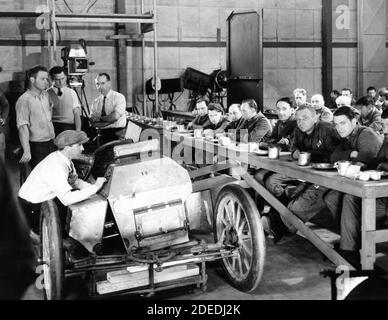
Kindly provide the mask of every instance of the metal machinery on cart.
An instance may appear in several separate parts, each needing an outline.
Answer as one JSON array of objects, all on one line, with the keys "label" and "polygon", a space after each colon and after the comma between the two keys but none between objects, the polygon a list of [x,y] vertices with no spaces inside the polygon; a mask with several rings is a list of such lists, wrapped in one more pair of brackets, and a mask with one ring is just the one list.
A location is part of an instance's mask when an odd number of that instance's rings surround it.
[{"label": "metal machinery on cart", "polygon": [[64,279],[77,275],[84,275],[89,281],[89,295],[94,296],[105,296],[129,293],[146,294],[153,294],[158,291],[191,285],[195,285],[205,290],[207,281],[206,262],[220,260],[227,279],[237,289],[247,292],[255,289],[261,279],[265,256],[265,240],[258,213],[254,203],[245,190],[236,185],[229,185],[220,192],[215,208],[214,227],[216,243],[207,243],[197,240],[190,240],[190,226],[185,201],[192,192],[192,185],[188,172],[170,158],[158,156],[159,140],[150,140],[137,143],[118,144],[112,147],[112,156],[110,161],[106,161],[105,175],[107,182],[99,193],[87,200],[68,207],[67,228],[69,235],[74,239],[87,251],[87,255],[80,259],[73,258],[71,250],[64,250],[58,209],[53,201],[44,202],[41,211],[41,259],[46,299],[59,299],[63,297]]}]

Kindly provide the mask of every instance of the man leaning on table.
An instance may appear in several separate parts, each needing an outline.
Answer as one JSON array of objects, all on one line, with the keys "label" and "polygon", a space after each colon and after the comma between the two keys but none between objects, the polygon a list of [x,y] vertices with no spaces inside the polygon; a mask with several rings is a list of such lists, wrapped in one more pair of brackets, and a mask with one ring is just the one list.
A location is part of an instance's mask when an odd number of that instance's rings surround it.
[{"label": "man leaning on table", "polygon": [[[298,108],[296,115],[297,127],[295,130],[291,148],[293,160],[297,160],[301,152],[307,152],[311,153],[311,162],[322,163],[330,161],[330,156],[339,143],[340,139],[333,126],[329,123],[320,121],[315,109],[311,104],[304,104]],[[269,191],[275,195],[284,204],[288,203],[288,195],[286,191],[290,185],[298,185],[296,189],[290,196],[293,200],[288,204],[288,208],[296,215],[304,221],[307,221],[314,217],[320,210],[324,202],[323,198],[329,189],[308,183],[300,183],[295,179],[279,174],[275,174],[268,178],[266,185]],[[273,236],[275,242],[279,240],[286,230],[281,220],[278,212],[271,210],[269,215],[263,218],[263,223],[267,233]],[[283,221],[288,228],[293,229],[288,225],[287,221]]]},{"label": "man leaning on table", "polygon": [[241,107],[241,111],[244,121],[240,129],[233,138],[237,141],[240,142],[259,143],[264,140],[271,135],[272,131],[272,127],[269,120],[263,115],[262,111],[262,107],[259,107],[253,99],[247,99],[242,102]]},{"label": "man leaning on table", "polygon": [[[375,166],[375,159],[382,145],[381,140],[372,128],[360,126],[357,122],[357,118],[354,110],[350,107],[342,107],[334,112],[334,121],[336,129],[342,138],[340,143],[331,156],[332,163],[339,161],[346,160],[360,164],[364,169],[369,169]],[[344,258],[356,268],[360,268],[360,256],[359,251],[361,247],[361,198],[348,194],[344,194],[335,190],[331,190],[325,197],[325,203],[337,221],[339,219],[341,237],[340,241],[339,252]],[[387,199],[377,199],[376,210],[377,223],[381,222],[386,216]],[[388,160],[382,155],[378,162],[384,162]]]}]

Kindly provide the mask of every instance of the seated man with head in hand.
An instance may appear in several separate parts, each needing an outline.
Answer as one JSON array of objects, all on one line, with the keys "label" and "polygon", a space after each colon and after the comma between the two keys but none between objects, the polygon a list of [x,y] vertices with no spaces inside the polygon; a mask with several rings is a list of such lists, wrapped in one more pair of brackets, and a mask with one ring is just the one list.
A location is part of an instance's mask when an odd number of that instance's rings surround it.
[{"label": "seated man with head in hand", "polygon": [[90,184],[78,178],[72,160],[77,158],[82,153],[83,149],[82,144],[90,140],[83,131],[66,130],[61,133],[55,138],[54,142],[59,150],[50,154],[38,164],[30,174],[22,186],[19,192],[19,197],[24,208],[28,210],[27,217],[34,232],[39,230],[39,215],[36,211],[40,209],[40,204],[46,201],[55,199],[60,201],[56,201],[60,215],[63,220],[62,227],[65,227],[66,210],[63,210],[65,207],[87,199],[99,191],[105,182],[106,178],[98,178],[94,184]]}]

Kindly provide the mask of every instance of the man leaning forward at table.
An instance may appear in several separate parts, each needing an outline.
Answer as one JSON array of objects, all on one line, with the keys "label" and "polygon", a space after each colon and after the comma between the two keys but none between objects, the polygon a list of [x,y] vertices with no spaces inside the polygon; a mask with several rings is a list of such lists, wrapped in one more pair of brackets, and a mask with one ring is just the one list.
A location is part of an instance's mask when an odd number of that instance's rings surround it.
[{"label": "man leaning forward at table", "polygon": [[209,122],[205,124],[203,128],[205,137],[207,136],[214,137],[225,132],[226,127],[228,126],[230,122],[224,115],[224,110],[222,106],[220,104],[216,103],[210,103],[208,107],[208,112]]},{"label": "man leaning forward at table", "polygon": [[[286,151],[290,150],[294,132],[297,125],[295,118],[295,108],[296,106],[290,98],[285,97],[278,100],[276,104],[276,112],[278,116],[278,120],[273,130],[271,135],[267,138],[265,142],[260,142],[260,148],[268,148],[268,145],[275,144],[281,147],[282,150]],[[264,169],[260,169],[256,171],[254,176],[257,181],[264,185],[266,181],[273,172]]]},{"label": "man leaning forward at table", "polygon": [[[384,155],[384,151],[387,147],[383,147],[379,153],[382,144],[381,140],[374,130],[368,127],[364,127],[357,124],[357,116],[352,108],[348,107],[342,107],[334,112],[334,119],[335,127],[342,139],[340,145],[336,148],[331,157],[331,162],[335,162],[345,160],[356,162],[363,166],[364,169],[369,169],[375,167],[376,163],[376,156],[380,163],[388,160]],[[356,268],[360,268],[360,256],[359,251],[361,247],[361,198],[348,194],[344,194],[335,190],[331,190],[325,197],[325,203],[336,221],[339,221],[341,238],[338,252],[350,263]],[[378,224],[384,220],[388,203],[387,198],[382,199],[377,199],[376,208],[376,215]],[[385,166],[382,163],[379,168]],[[385,131],[387,135],[388,130]]]},{"label": "man leaning forward at table", "polygon": [[[291,150],[293,159],[298,160],[300,152],[307,152],[311,153],[311,162],[320,163],[325,163],[330,162],[330,156],[341,140],[332,124],[320,121],[315,109],[312,105],[306,103],[298,108],[296,115],[297,127],[295,130]],[[301,183],[296,180],[281,174],[274,174],[267,180],[266,187],[273,194],[284,204],[289,203],[288,194],[289,186],[297,185],[296,189],[290,194],[292,201],[288,204],[289,209],[304,221],[308,221],[320,211],[324,203],[324,196],[329,190],[323,187],[304,182]],[[268,216],[263,216],[262,220],[265,231],[274,238],[274,242],[278,242],[286,231],[286,225],[289,229],[293,230],[286,221],[282,221],[278,212],[271,208]]]},{"label": "man leaning forward at table", "polygon": [[200,129],[209,124],[208,107],[205,101],[199,101],[196,103],[196,107],[197,115],[193,121],[189,123],[187,127],[189,130],[192,129]]},{"label": "man leaning forward at table", "polygon": [[253,99],[247,99],[242,102],[241,107],[241,111],[244,121],[240,128],[235,133],[231,138],[236,141],[239,142],[260,143],[270,136],[272,132],[272,126],[269,120],[263,115],[262,111],[262,107],[259,107]]}]

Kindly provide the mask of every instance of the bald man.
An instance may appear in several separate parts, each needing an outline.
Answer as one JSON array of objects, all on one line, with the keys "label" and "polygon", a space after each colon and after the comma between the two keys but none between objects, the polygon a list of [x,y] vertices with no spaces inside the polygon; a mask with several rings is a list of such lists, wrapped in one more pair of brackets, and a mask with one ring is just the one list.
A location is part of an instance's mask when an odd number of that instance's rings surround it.
[{"label": "bald man", "polygon": [[329,122],[329,123],[333,122],[333,118],[334,118],[333,114],[329,108],[325,107],[325,102],[323,96],[319,94],[315,94],[311,99],[311,103],[314,108],[319,116],[319,120],[325,122]]}]

